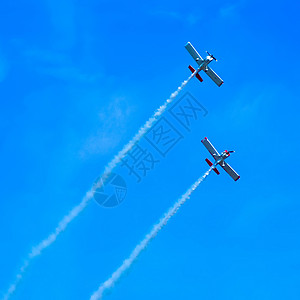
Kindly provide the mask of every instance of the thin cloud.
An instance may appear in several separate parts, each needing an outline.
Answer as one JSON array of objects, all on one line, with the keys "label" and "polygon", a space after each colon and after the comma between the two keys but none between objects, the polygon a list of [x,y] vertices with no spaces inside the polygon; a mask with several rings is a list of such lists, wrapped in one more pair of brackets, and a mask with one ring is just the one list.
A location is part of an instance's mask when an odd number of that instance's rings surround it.
[{"label": "thin cloud", "polygon": [[36,72],[40,74],[53,77],[60,80],[73,82],[88,83],[93,83],[98,81],[103,78],[103,74],[97,70],[97,73],[88,71],[83,68],[80,63],[73,62],[69,55],[68,55],[63,52],[57,51],[52,49],[48,50],[42,49],[35,47],[28,47],[20,45],[19,47],[24,48],[21,51],[25,59],[24,60],[29,67]]},{"label": "thin cloud", "polygon": [[240,14],[239,10],[243,5],[245,1],[246,0],[241,0],[239,1],[231,4],[227,4],[220,8],[219,13],[222,18],[224,18],[234,20],[239,19]]},{"label": "thin cloud", "polygon": [[99,179],[86,194],[79,204],[74,207],[68,214],[66,214],[58,224],[54,231],[32,249],[28,256],[28,258],[20,269],[15,279],[8,289],[3,298],[6,300],[10,298],[15,291],[23,276],[27,268],[33,259],[41,255],[43,251],[52,245],[58,237],[67,227],[85,208],[92,199],[96,189],[102,186],[112,172],[127,154],[134,146],[134,145],[140,141],[147,132],[155,123],[177,96],[180,92],[196,74],[200,70],[197,70],[186,80],[182,82],[180,86],[171,95],[154,113],[138,131],[128,143],[124,145],[123,149],[117,153],[113,159],[107,164],[102,175]]},{"label": "thin cloud", "polygon": [[47,7],[47,12],[49,13],[49,17],[53,27],[56,34],[56,39],[55,44],[61,48],[70,48],[75,44],[77,35],[76,30],[77,26],[76,25],[76,15],[75,2],[71,0],[64,0],[59,2],[59,5],[57,5],[57,2],[50,0],[46,0],[45,3]]},{"label": "thin cloud", "polygon": [[0,83],[6,78],[8,69],[8,63],[6,59],[4,57],[0,51]]},{"label": "thin cloud", "polygon": [[83,147],[80,151],[80,156],[84,157],[96,154],[105,154],[113,149],[118,145],[119,145],[125,132],[125,128],[127,128],[127,123],[130,117],[134,110],[133,106],[130,106],[124,97],[117,97],[106,107],[101,110],[98,115],[99,117],[99,130],[95,133],[88,137]]},{"label": "thin cloud", "polygon": [[184,14],[180,12],[176,11],[162,10],[156,10],[158,11],[154,11],[150,12],[151,15],[162,18],[166,18],[177,21],[185,23],[189,25],[194,25],[200,21],[202,19],[199,17],[200,16],[193,13]]}]

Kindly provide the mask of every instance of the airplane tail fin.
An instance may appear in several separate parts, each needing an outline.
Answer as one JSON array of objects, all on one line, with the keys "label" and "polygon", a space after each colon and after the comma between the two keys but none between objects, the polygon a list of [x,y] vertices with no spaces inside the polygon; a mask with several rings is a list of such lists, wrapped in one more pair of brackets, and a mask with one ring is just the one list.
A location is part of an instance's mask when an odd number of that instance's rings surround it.
[{"label": "airplane tail fin", "polygon": [[[214,164],[210,161],[210,160],[206,158],[205,160],[210,167]],[[213,170],[218,176],[220,173],[216,167],[214,168],[213,169]]]},{"label": "airplane tail fin", "polygon": [[[197,79],[201,82],[203,82],[203,80],[199,74],[198,72],[196,75],[195,75]],[[190,64],[189,67],[188,67],[193,74],[195,71],[195,70]]]}]

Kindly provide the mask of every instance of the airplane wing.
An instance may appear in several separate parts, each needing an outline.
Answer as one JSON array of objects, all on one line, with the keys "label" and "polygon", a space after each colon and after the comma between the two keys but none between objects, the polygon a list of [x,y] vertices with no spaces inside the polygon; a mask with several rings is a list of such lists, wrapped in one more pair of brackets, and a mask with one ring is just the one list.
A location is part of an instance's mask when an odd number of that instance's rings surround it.
[{"label": "airplane wing", "polygon": [[206,137],[201,141],[206,148],[214,158],[216,160],[219,155],[220,157],[220,154],[218,152],[207,138]]},{"label": "airplane wing", "polygon": [[236,181],[241,177],[233,170],[231,166],[224,161],[223,164],[220,164],[221,167]]},{"label": "airplane wing", "polygon": [[198,53],[189,41],[185,46],[185,47],[190,54],[198,64],[199,66],[203,61],[203,59]]},{"label": "airplane wing", "polygon": [[223,83],[223,80],[209,67],[207,67],[207,70],[204,70],[207,75],[220,87]]}]

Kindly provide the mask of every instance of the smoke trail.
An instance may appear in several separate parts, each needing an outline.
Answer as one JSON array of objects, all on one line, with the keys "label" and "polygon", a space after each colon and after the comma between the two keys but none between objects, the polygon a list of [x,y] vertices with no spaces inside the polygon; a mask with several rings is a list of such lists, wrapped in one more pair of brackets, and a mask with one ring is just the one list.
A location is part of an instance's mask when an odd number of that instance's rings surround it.
[{"label": "smoke trail", "polygon": [[139,130],[137,133],[123,148],[106,166],[102,175],[96,184],[87,192],[85,196],[80,203],[76,206],[65,216],[63,218],[53,232],[46,238],[40,242],[37,246],[33,247],[23,265],[19,270],[14,282],[10,286],[3,298],[3,300],[8,300],[9,298],[15,291],[17,286],[21,280],[28,266],[32,259],[40,255],[44,249],[50,246],[57,238],[61,232],[63,232],[72,220],[77,217],[80,212],[83,211],[89,202],[93,197],[94,191],[102,186],[113,170],[133,147],[146,133],[153,125],[163,113],[171,102],[175,99],[180,92],[196,74],[200,70],[198,69],[193,73],[191,74],[187,80],[183,81],[177,89],[165,102],[148,120]]},{"label": "smoke trail", "polygon": [[196,181],[168,211],[152,229],[145,237],[135,248],[127,259],[125,259],[120,267],[112,274],[110,278],[103,282],[96,292],[90,297],[90,300],[102,299],[104,292],[115,284],[124,272],[129,269],[132,264],[137,258],[142,251],[147,247],[151,240],[155,238],[158,233],[167,223],[171,217],[175,215],[178,210],[190,197],[192,193],[200,184],[210,173],[215,166],[214,164],[207,172]]},{"label": "smoke trail", "polygon": [[8,300],[15,291],[18,285],[22,279],[25,272],[31,260],[40,255],[42,251],[49,246],[55,241],[58,236],[77,215],[85,208],[89,201],[93,196],[93,189],[87,192],[80,204],[76,206],[61,220],[53,233],[52,233],[45,239],[36,246],[32,248],[32,249],[24,263],[19,270],[14,281],[10,286],[6,293],[2,299],[4,300]]}]

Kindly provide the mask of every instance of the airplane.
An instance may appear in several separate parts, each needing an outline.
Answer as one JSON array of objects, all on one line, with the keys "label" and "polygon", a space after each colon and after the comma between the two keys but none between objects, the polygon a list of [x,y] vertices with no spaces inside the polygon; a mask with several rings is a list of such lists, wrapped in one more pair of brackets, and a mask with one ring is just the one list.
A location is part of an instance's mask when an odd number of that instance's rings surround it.
[{"label": "airplane", "polygon": [[207,138],[206,137],[201,141],[206,148],[214,158],[215,160],[214,164],[208,159],[206,157],[205,161],[206,161],[210,167],[214,165],[213,169],[215,173],[219,175],[220,173],[216,167],[218,165],[219,165],[232,177],[234,181],[237,181],[240,177],[232,168],[230,165],[225,162],[225,159],[229,157],[231,152],[232,153],[236,151],[229,151],[225,150],[220,155],[218,152]]},{"label": "airplane", "polygon": [[[217,61],[217,60],[213,55],[206,51],[208,55],[205,59],[202,58],[195,49],[189,41],[185,46],[187,50],[197,63],[199,65],[198,70],[198,71],[195,76],[201,83],[203,80],[199,74],[199,73],[202,69],[219,87],[225,82],[207,65],[213,60]],[[195,70],[190,64],[189,67],[188,67],[193,74]]]}]

